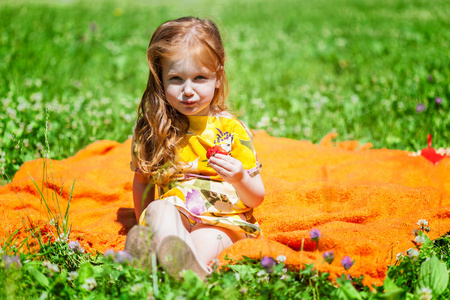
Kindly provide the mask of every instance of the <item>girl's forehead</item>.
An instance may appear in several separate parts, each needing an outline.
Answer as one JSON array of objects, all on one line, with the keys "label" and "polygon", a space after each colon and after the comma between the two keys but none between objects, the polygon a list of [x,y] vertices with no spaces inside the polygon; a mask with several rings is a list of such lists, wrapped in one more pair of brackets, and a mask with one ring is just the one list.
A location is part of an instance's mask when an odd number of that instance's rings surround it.
[{"label": "girl's forehead", "polygon": [[172,71],[181,71],[189,69],[190,70],[202,71],[203,72],[210,71],[210,69],[204,64],[199,59],[192,55],[188,55],[181,57],[171,57],[163,58],[162,62],[163,70],[167,72]]}]

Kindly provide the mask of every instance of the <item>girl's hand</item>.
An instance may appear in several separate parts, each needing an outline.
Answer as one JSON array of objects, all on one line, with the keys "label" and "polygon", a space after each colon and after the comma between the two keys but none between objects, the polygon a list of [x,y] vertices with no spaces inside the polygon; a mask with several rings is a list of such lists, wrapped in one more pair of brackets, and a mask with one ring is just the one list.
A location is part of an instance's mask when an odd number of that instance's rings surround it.
[{"label": "girl's hand", "polygon": [[238,160],[228,155],[224,155],[218,153],[211,157],[208,162],[211,167],[221,176],[223,180],[231,184],[235,184],[239,183],[244,179],[245,173],[242,163]]},{"label": "girl's hand", "polygon": [[241,162],[233,157],[221,154],[216,154],[208,160],[209,165],[222,177],[224,181],[233,185],[241,201],[248,207],[256,207],[263,202],[265,195],[265,189],[261,177],[259,173],[253,176],[251,176],[245,171]]}]

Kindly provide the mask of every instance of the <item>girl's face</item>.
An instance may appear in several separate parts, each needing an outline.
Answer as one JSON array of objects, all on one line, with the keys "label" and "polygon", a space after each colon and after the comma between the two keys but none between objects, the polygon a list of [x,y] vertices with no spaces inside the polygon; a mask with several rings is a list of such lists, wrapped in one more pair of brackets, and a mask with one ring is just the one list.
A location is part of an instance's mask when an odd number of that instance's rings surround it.
[{"label": "girl's face", "polygon": [[162,63],[162,75],[165,93],[168,103],[179,112],[188,116],[208,116],[210,109],[210,104],[213,99],[216,89],[220,87],[220,80],[217,79],[216,74],[193,60],[189,59],[183,59],[179,60],[168,58],[163,58]]}]

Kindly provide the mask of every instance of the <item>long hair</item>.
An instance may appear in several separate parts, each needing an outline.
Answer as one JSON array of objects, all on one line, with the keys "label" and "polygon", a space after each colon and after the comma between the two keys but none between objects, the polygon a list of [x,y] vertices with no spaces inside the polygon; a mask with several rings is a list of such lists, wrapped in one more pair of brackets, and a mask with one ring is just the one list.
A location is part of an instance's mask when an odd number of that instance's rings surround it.
[{"label": "long hair", "polygon": [[147,60],[149,68],[149,75],[146,88],[138,108],[138,119],[135,130],[136,142],[140,145],[138,155],[138,165],[144,175],[152,180],[152,182],[162,186],[169,182],[171,176],[179,172],[181,167],[175,160],[177,146],[181,143],[189,128],[189,121],[187,117],[176,110],[166,100],[162,77],[162,58],[180,59],[187,56],[216,74],[216,78],[221,81],[220,87],[216,89],[213,99],[210,105],[210,113],[215,114],[227,110],[225,103],[228,93],[228,85],[224,69],[225,53],[220,33],[214,22],[193,17],[184,17],[179,19],[165,22],[156,29],[151,38],[147,51]]}]

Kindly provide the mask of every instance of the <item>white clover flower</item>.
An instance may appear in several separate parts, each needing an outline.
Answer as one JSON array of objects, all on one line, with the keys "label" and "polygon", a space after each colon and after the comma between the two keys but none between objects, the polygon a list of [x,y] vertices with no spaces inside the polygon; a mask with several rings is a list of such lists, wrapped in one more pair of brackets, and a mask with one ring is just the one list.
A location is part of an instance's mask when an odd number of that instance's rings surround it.
[{"label": "white clover flower", "polygon": [[11,119],[16,119],[17,115],[17,113],[15,109],[8,107],[6,110],[7,113]]},{"label": "white clover flower", "polygon": [[12,101],[12,99],[8,98],[2,98],[3,108],[5,108],[9,106]]},{"label": "white clover flower", "polygon": [[276,257],[276,261],[279,263],[285,263],[286,259],[287,259],[286,256],[282,255],[280,255]]},{"label": "white clover flower", "polygon": [[89,291],[93,290],[96,286],[97,288],[97,283],[95,279],[96,278],[91,277],[86,279],[84,284],[80,286],[82,287],[81,288],[86,290]]},{"label": "white clover flower", "polygon": [[263,269],[259,271],[258,271],[256,275],[259,277],[266,275],[266,271]]},{"label": "white clover flower", "polygon": [[27,125],[26,130],[27,133],[30,133],[32,131],[33,127],[31,124],[29,125]]},{"label": "white clover flower", "polygon": [[265,105],[262,99],[261,98],[251,99],[251,104],[257,108],[262,109],[266,106]]},{"label": "white clover flower", "polygon": [[130,291],[133,293],[137,293],[138,292],[143,288],[143,284],[141,283],[137,283],[130,287]]},{"label": "white clover flower", "polygon": [[268,276],[264,276],[257,279],[258,284],[259,283],[263,282],[267,283],[269,281],[269,277]]},{"label": "white clover flower", "polygon": [[240,281],[240,277],[239,273],[234,273],[236,280],[236,281]]},{"label": "white clover flower", "polygon": [[415,237],[415,242],[420,244],[424,244],[426,241],[425,237],[423,235],[419,235]]},{"label": "white clover flower", "polygon": [[257,124],[257,128],[266,127],[270,125],[270,117],[266,116],[263,116],[259,122]]},{"label": "white clover flower", "polygon": [[285,274],[283,274],[280,278],[280,280],[284,280],[289,278],[289,276]]},{"label": "white clover flower", "polygon": [[43,264],[43,266],[47,268],[49,270],[53,272],[58,273],[60,272],[60,270],[58,266],[58,265],[50,263],[49,261],[44,261]]},{"label": "white clover flower", "polygon": [[410,258],[415,259],[417,259],[419,255],[420,251],[414,248],[411,248],[407,250],[407,254]]},{"label": "white clover flower", "polygon": [[428,287],[423,287],[419,290],[418,294],[418,298],[421,300],[431,300],[432,298],[432,290]]},{"label": "white clover flower", "polygon": [[25,110],[28,106],[29,105],[25,102],[22,102],[18,104],[17,109],[18,111],[22,112],[26,111]]},{"label": "white clover flower", "polygon": [[417,224],[420,226],[424,226],[428,225],[428,221],[424,219],[420,219]]},{"label": "white clover flower", "polygon": [[132,118],[132,117],[130,114],[126,114],[125,113],[124,118],[127,123],[131,122]]},{"label": "white clover flower", "polygon": [[70,241],[68,244],[69,249],[75,252],[82,253],[84,253],[85,249],[81,247],[81,244],[77,241]]},{"label": "white clover flower", "polygon": [[63,233],[61,233],[55,240],[55,242],[66,243],[68,242],[69,235],[67,233],[67,235]]},{"label": "white clover flower", "polygon": [[68,273],[68,280],[71,281],[75,280],[78,276],[78,272],[76,271],[72,271]]},{"label": "white clover flower", "polygon": [[30,96],[30,100],[38,102],[42,101],[43,98],[42,93],[38,92],[39,93],[34,93]]}]

